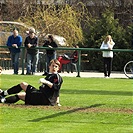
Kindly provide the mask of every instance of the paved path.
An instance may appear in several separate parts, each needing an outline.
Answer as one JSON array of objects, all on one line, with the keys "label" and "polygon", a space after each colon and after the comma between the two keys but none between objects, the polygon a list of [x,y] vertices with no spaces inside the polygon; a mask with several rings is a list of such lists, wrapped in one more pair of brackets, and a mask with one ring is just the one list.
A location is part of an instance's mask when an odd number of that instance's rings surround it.
[{"label": "paved path", "polygon": [[[95,78],[99,77],[97,78],[103,78],[104,76],[102,72],[80,72],[80,77],[84,77],[89,78],[93,77]],[[111,77],[112,78],[127,78],[123,72],[112,72]],[[64,76],[69,77],[76,77],[77,75],[77,73],[75,72],[71,73],[63,72],[65,73],[60,73],[60,74],[63,78]],[[13,70],[11,69],[9,70],[3,70],[2,74],[13,74]],[[39,75],[39,76],[43,74],[43,72],[38,72],[34,75]],[[20,75],[22,71],[20,69],[19,73]]]}]

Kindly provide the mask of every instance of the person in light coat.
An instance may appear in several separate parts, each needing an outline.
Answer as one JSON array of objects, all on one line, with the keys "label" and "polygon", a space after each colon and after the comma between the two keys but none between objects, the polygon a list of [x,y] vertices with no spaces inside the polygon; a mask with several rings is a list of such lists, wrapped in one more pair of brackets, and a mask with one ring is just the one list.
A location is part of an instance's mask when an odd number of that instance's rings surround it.
[{"label": "person in light coat", "polygon": [[111,36],[112,35],[107,35],[104,41],[103,41],[101,46],[100,49],[104,49],[105,50],[106,49],[111,51],[103,51],[102,50],[103,55],[102,53],[103,58],[104,70],[104,76],[105,78],[109,78],[111,73],[112,65],[113,55],[113,51],[110,50],[112,50],[115,44]]}]

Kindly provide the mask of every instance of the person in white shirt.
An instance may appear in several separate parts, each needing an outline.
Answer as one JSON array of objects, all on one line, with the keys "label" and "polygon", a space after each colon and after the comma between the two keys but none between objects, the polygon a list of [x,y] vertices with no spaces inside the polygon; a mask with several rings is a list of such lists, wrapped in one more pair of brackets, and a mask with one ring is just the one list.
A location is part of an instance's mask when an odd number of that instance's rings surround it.
[{"label": "person in white shirt", "polygon": [[[103,55],[104,69],[104,76],[105,78],[110,77],[112,66],[113,52],[114,51],[101,51],[103,52],[102,57]],[[103,41],[101,46],[100,49],[105,49],[112,50],[114,45],[116,44],[114,43],[112,38],[111,35],[107,35],[104,41]]]}]

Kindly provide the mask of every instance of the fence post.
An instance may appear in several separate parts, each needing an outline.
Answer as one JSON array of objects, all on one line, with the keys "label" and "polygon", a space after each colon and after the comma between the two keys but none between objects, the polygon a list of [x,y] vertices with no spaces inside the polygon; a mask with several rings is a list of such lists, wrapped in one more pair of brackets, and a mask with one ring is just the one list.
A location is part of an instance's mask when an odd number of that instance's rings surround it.
[{"label": "fence post", "polygon": [[22,75],[24,75],[24,71],[25,63],[25,47],[22,47]]},{"label": "fence post", "polygon": [[78,50],[78,73],[76,77],[80,77],[81,64],[81,50]]}]

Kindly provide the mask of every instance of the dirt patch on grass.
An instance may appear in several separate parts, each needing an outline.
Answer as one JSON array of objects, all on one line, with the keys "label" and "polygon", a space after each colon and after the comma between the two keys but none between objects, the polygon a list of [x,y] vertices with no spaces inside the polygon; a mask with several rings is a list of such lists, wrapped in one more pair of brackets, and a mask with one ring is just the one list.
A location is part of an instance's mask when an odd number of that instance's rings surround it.
[{"label": "dirt patch on grass", "polygon": [[92,109],[86,109],[81,111],[84,112],[97,112],[102,113],[100,112],[114,113],[124,113],[133,114],[133,109],[123,109],[115,108],[117,109],[109,108],[90,108]]},{"label": "dirt patch on grass", "polygon": [[60,106],[62,107],[54,106],[33,106],[29,105],[17,104],[0,104],[1,109],[3,105],[4,107],[19,108],[30,108],[28,109],[32,108],[35,108],[47,110],[51,110],[62,111],[74,112],[93,113],[122,113],[133,114],[133,109],[127,108],[109,108],[93,107],[89,106],[87,107],[72,107]]}]

